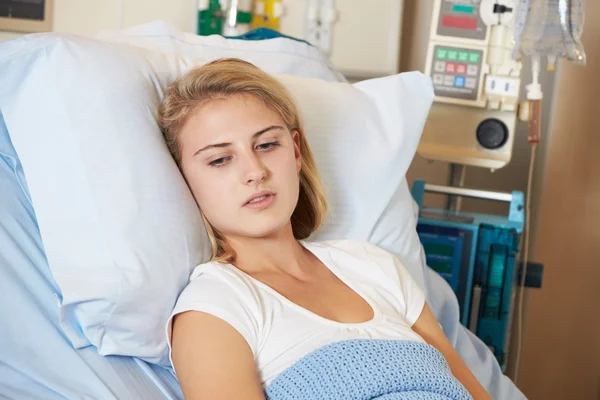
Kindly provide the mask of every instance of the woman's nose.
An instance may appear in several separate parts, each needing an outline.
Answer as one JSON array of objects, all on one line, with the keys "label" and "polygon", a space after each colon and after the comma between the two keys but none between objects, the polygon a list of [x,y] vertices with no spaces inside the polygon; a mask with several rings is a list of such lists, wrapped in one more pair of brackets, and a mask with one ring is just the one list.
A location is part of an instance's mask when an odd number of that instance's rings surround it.
[{"label": "woman's nose", "polygon": [[265,166],[259,158],[255,155],[248,156],[247,167],[245,177],[245,183],[249,185],[259,183],[265,180],[267,176],[267,170]]}]

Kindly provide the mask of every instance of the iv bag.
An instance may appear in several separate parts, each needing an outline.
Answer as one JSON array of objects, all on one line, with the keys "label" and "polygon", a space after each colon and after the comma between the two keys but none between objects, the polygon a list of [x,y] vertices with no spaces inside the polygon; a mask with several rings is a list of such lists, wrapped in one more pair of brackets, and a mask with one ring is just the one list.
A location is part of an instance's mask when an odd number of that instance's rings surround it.
[{"label": "iv bag", "polygon": [[580,40],[584,22],[584,0],[519,0],[517,7],[514,25],[515,46],[513,52],[513,59],[519,59],[523,56],[547,56],[552,65],[557,57],[562,57],[577,63],[585,64],[586,58],[583,46]]}]

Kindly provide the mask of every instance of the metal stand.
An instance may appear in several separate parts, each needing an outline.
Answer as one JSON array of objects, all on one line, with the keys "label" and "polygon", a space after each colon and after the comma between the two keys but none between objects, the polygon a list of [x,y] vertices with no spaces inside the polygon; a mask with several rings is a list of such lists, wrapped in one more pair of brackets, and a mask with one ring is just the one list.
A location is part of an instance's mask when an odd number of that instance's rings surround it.
[{"label": "metal stand", "polygon": [[[450,170],[448,182],[448,186],[458,188],[464,187],[466,175],[466,166],[459,164],[450,164]],[[454,195],[449,195],[447,199],[446,209],[457,213],[461,211],[462,203],[462,197]]]}]

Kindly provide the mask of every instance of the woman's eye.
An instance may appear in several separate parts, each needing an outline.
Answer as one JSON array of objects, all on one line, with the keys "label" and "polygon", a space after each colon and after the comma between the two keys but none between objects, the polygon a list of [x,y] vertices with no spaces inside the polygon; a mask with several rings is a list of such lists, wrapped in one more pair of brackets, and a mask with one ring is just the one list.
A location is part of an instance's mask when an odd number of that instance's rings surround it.
[{"label": "woman's eye", "polygon": [[276,147],[280,145],[278,142],[267,142],[269,143],[264,143],[257,146],[257,149],[262,150],[269,150]]},{"label": "woman's eye", "polygon": [[210,162],[209,163],[210,166],[219,167],[224,165],[232,158],[230,157],[223,157],[214,160]]}]

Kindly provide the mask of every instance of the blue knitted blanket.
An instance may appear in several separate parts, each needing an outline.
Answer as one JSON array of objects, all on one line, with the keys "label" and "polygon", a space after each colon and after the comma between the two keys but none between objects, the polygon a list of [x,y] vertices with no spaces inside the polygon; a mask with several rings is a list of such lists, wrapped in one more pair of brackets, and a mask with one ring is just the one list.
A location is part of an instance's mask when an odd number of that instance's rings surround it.
[{"label": "blue knitted blanket", "polygon": [[322,347],[305,356],[274,379],[264,391],[268,400],[373,400],[466,400],[472,397],[452,374],[446,361],[440,352],[432,346],[418,342],[397,340],[361,340],[339,341]]}]

